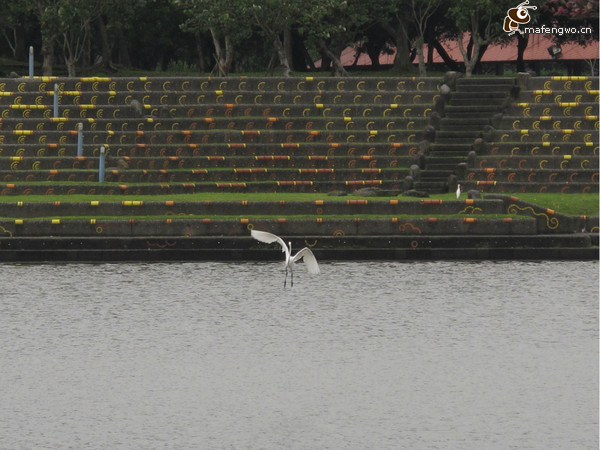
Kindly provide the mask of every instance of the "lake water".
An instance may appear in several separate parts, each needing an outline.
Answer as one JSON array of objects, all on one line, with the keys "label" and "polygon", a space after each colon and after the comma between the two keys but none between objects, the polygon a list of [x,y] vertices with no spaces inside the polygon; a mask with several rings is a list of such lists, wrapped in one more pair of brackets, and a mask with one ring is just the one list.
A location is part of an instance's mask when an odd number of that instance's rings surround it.
[{"label": "lake water", "polygon": [[372,262],[323,262],[321,275],[310,276],[298,265],[293,289],[283,289],[283,266],[278,263],[241,263],[1,265],[0,306],[0,448],[149,449],[153,448],[380,449],[598,449],[598,262]]}]

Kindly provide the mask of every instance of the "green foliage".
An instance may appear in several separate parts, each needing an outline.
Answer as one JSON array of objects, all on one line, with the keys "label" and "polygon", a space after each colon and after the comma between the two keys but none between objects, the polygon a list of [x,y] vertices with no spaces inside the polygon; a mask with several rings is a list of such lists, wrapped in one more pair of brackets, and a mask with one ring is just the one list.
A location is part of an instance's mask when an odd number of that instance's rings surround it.
[{"label": "green foliage", "polygon": [[190,64],[186,61],[182,60],[171,60],[168,64],[166,72],[182,74],[187,74],[194,73],[198,72],[198,67],[194,64]]}]

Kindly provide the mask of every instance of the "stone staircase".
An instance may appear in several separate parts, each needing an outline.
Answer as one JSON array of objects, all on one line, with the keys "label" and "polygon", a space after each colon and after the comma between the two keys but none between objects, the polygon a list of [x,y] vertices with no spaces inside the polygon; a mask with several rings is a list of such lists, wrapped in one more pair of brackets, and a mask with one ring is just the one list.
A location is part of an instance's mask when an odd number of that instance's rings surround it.
[{"label": "stone staircase", "polygon": [[455,189],[455,183],[449,183],[450,177],[456,173],[457,167],[460,163],[465,163],[476,139],[482,136],[485,127],[491,123],[491,119],[506,102],[514,82],[513,78],[459,78],[456,83],[456,90],[452,93],[450,101],[445,110],[445,116],[441,120],[440,126],[435,135],[435,139],[425,157],[424,167],[420,174],[419,180],[415,185],[418,190],[434,193],[442,193]]}]

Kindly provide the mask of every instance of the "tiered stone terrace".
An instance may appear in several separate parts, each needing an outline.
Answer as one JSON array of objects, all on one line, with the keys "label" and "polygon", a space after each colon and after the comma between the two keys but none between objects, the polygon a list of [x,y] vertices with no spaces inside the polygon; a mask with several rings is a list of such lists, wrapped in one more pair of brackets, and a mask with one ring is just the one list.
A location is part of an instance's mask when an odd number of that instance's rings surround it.
[{"label": "tiered stone terrace", "polygon": [[550,192],[577,193],[598,192],[599,180],[599,143],[598,139],[599,121],[598,103],[599,97],[598,78],[578,77],[559,77],[543,78],[539,77],[526,80],[516,101],[493,129],[486,134],[488,145],[482,147],[483,151],[469,155],[469,164],[464,183],[467,188],[473,188],[486,192]]},{"label": "tiered stone terrace", "polygon": [[[422,143],[439,99],[442,80],[427,78],[289,78],[45,78],[0,80],[0,192],[3,196],[24,195],[83,194],[87,201],[4,202],[0,216],[0,258],[4,260],[64,259],[68,260],[238,258],[240,253],[280,258],[278,252],[260,253],[265,246],[248,238],[252,226],[286,236],[305,236],[293,245],[313,245],[320,258],[344,256],[422,258],[451,257],[521,257],[532,247],[545,249],[551,258],[555,248],[574,249],[574,256],[591,246],[590,234],[572,235],[576,230],[597,231],[597,218],[563,216],[510,197],[488,195],[484,200],[402,200],[396,195],[406,188],[408,179],[418,175],[417,165],[423,164]],[[522,149],[524,132],[512,117],[504,115],[502,124],[512,124],[514,130],[488,130],[490,155],[469,154],[470,167],[461,183],[480,190],[504,192],[513,188],[531,192],[511,176],[506,185],[499,181],[504,166],[486,166],[506,147],[513,158]],[[568,155],[551,153],[563,163],[587,154],[591,168],[598,166],[598,135],[581,134],[582,145]],[[245,193],[322,193],[320,201],[244,201]],[[392,199],[378,199],[325,197],[332,191],[351,193],[369,186]],[[207,202],[202,195],[211,192],[239,193],[241,201]],[[597,102],[594,110],[584,109],[585,122],[573,122],[573,130],[597,126]],[[138,196],[197,194],[193,199],[139,200]],[[100,148],[106,148],[106,168],[103,180],[99,180]],[[77,127],[83,125],[82,155],[77,154]],[[510,113],[525,112],[526,92]],[[58,85],[58,115],[53,112],[54,85]],[[97,194],[114,194],[114,201],[97,201]],[[540,148],[546,149],[547,137],[542,134]],[[520,182],[538,186],[538,178]],[[599,180],[590,174],[592,190]],[[561,133],[579,139],[579,132]],[[521,123],[534,114],[530,108]],[[443,153],[443,143],[434,144]],[[560,165],[554,171],[571,169]]]},{"label": "tiered stone terrace", "polygon": [[[218,79],[113,79],[94,78],[4,82],[0,84],[2,110],[0,154],[2,180],[6,183],[2,193],[112,193],[139,194],[219,191],[252,192],[326,192],[337,189],[352,191],[365,185],[398,190],[409,167],[438,89],[438,80],[358,79]],[[103,184],[89,183],[97,180],[98,158],[101,144],[108,149],[108,168]],[[84,130],[83,157],[76,155],[76,127],[81,121]],[[59,117],[53,117],[52,92],[55,83],[59,89]],[[52,181],[51,187],[39,183]]]}]

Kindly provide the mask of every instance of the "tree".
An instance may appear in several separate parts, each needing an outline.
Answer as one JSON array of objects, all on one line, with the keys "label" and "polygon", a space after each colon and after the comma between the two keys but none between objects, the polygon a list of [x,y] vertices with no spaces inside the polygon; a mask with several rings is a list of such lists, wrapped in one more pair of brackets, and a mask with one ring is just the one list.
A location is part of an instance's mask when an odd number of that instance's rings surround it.
[{"label": "tree", "polygon": [[396,54],[394,60],[394,70],[401,73],[412,71],[413,67],[410,56],[411,50],[411,42],[410,19],[409,15],[405,14],[407,0],[389,0],[378,2],[374,7],[374,14],[383,29],[390,35],[396,46]]},{"label": "tree", "polygon": [[419,72],[420,76],[426,76],[426,69],[424,61],[423,48],[425,41],[425,36],[428,25],[428,21],[438,8],[442,0],[409,0],[408,4],[414,26],[416,30],[416,36],[413,42],[418,56]]},{"label": "tree", "polygon": [[361,34],[361,29],[372,22],[371,5],[361,0],[310,0],[311,9],[307,10],[310,14],[306,14],[302,19],[301,27],[307,31],[309,41],[321,51],[323,57],[326,57],[332,61],[334,68],[334,76],[346,76],[347,72],[340,61],[341,52],[348,46],[354,44],[357,36]]},{"label": "tree", "polygon": [[290,38],[289,32],[292,25],[304,11],[304,1],[296,0],[257,0],[252,3],[251,10],[257,24],[273,46],[283,70],[283,75],[288,78],[291,74],[289,53],[286,49],[286,43],[282,41]]},{"label": "tree", "polygon": [[[466,76],[471,76],[475,66],[478,62],[484,49],[496,39],[503,35],[502,25],[507,11],[514,3],[513,1],[501,0],[457,0],[450,9],[450,14],[455,20],[459,31],[457,36],[458,46],[464,62]],[[466,34],[469,34],[469,46],[465,47],[464,43]]]},{"label": "tree", "polygon": [[588,27],[592,29],[592,33],[562,34],[557,34],[553,35],[555,42],[559,43],[573,41],[579,42],[581,44],[586,44],[590,41],[594,40],[598,40],[599,14],[599,0],[550,0],[543,4],[540,8],[545,20],[549,22],[554,26],[580,29],[584,27]]},{"label": "tree", "polygon": [[88,43],[91,31],[91,24],[97,17],[99,13],[99,4],[95,2],[102,0],[62,0],[59,4],[57,11],[62,43],[63,55],[67,69],[68,76],[72,77],[76,76],[76,65],[80,60]]},{"label": "tree", "polygon": [[234,48],[236,43],[251,36],[252,24],[248,19],[251,15],[249,2],[244,0],[174,0],[175,4],[183,10],[188,19],[182,24],[183,29],[196,32],[201,31],[210,32],[214,47],[216,65],[212,72],[216,72],[221,76],[227,76],[230,72],[234,56]]},{"label": "tree", "polygon": [[130,54],[125,35],[125,28],[131,24],[133,19],[146,5],[146,0],[101,0],[97,6],[99,7],[99,13],[96,18],[95,24],[99,33],[99,41],[101,58],[99,62],[103,67],[115,69],[114,65],[116,63],[126,66],[131,66]]},{"label": "tree", "polygon": [[12,56],[16,59],[22,60],[26,58],[26,44],[24,40],[25,28],[26,24],[31,21],[30,13],[27,9],[27,5],[25,0],[13,0],[5,5],[3,9],[3,13],[0,17],[0,30],[12,52]]},{"label": "tree", "polygon": [[53,71],[54,53],[56,43],[60,33],[60,25],[58,15],[58,3],[52,0],[25,0],[27,8],[33,12],[40,24],[40,29],[42,41],[41,50],[43,61],[42,71],[44,76],[51,76]]}]

